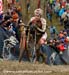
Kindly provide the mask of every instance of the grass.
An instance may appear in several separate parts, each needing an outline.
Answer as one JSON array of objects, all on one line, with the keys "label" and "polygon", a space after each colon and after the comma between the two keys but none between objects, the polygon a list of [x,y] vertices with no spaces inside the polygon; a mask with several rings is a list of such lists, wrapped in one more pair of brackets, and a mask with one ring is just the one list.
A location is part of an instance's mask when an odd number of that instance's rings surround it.
[{"label": "grass", "polygon": [[[52,18],[52,22],[50,22],[46,17],[47,25],[47,26],[54,25],[56,28],[58,32],[59,32],[59,31],[64,29],[63,25],[60,25],[59,18],[55,16],[57,15],[53,14]],[[49,38],[50,36],[50,32],[48,28],[47,27],[47,32]]]},{"label": "grass", "polygon": [[[27,62],[23,62],[19,63],[18,61],[0,61],[0,75],[33,75],[31,74],[36,75],[69,75],[69,66],[68,65],[66,66],[60,66],[62,65],[58,66],[49,66],[45,64],[41,64],[37,63],[36,64]],[[20,72],[19,73],[19,71],[20,71]],[[31,71],[31,72],[30,73],[30,71]],[[8,72],[10,73],[7,73]],[[16,72],[17,72],[17,73],[16,74]],[[34,73],[35,72],[37,73]]]}]

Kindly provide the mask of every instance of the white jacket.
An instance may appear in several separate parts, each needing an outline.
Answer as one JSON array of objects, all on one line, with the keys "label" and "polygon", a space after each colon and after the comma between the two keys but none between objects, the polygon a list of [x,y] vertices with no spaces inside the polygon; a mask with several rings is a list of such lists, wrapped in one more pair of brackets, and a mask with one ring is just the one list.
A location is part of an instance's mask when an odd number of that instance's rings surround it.
[{"label": "white jacket", "polygon": [[[46,28],[46,20],[44,18],[40,18],[42,25],[42,29],[38,28],[39,31],[44,32],[45,32]],[[30,20],[31,23],[34,19],[35,21],[35,17],[32,17]]]}]

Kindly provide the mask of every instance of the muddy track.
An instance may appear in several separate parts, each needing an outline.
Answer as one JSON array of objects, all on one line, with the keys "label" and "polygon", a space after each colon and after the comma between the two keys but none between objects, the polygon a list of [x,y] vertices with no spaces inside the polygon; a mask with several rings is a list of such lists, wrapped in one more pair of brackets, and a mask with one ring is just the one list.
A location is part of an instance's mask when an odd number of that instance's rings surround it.
[{"label": "muddy track", "polygon": [[61,65],[57,66],[49,65],[49,66],[43,63],[44,64],[36,63],[37,64],[27,62],[23,62],[19,63],[18,61],[12,61],[14,62],[10,61],[0,61],[0,75],[69,75],[69,65]]}]

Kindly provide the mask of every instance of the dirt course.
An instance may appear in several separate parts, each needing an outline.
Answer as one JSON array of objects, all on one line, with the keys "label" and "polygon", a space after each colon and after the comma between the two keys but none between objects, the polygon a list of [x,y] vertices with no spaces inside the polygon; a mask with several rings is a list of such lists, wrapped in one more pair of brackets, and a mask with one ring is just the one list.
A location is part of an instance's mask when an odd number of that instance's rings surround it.
[{"label": "dirt course", "polygon": [[27,62],[23,62],[19,63],[18,61],[0,61],[0,75],[69,75],[69,65],[58,65],[60,66],[47,65],[43,63],[44,64],[36,63],[37,64]]}]

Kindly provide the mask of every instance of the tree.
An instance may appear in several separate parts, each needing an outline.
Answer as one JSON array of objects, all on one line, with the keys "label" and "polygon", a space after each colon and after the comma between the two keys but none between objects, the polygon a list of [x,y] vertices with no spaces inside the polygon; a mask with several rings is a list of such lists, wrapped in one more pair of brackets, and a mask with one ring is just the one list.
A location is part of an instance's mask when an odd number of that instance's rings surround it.
[{"label": "tree", "polygon": [[3,0],[3,11],[6,11],[7,7],[7,0]]},{"label": "tree", "polygon": [[26,4],[27,0],[20,0],[20,4],[22,9],[22,14],[23,20],[26,24],[28,20],[28,19],[27,15],[28,17],[27,12],[27,8]]}]

